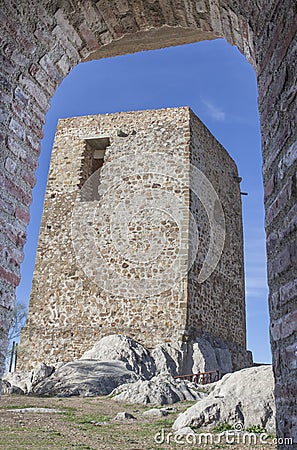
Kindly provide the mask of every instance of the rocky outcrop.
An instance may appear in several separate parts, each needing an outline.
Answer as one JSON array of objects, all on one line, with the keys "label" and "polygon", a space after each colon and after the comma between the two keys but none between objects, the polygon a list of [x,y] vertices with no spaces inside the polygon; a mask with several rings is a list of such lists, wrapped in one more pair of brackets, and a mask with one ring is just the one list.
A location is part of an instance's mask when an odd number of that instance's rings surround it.
[{"label": "rocky outcrop", "polygon": [[180,342],[175,344],[173,343],[169,343],[159,344],[151,353],[152,357],[154,360],[156,367],[156,374],[164,375],[168,374],[169,375],[174,376],[178,375],[182,373],[184,350],[185,343]]},{"label": "rocky outcrop", "polygon": [[126,364],[120,361],[109,361],[101,362],[90,360],[82,360],[65,364],[60,368],[50,377],[37,385],[32,389],[32,393],[39,395],[54,395],[66,397],[73,396],[97,396],[110,394],[114,389],[120,385],[138,380],[139,376],[132,371],[128,369]]},{"label": "rocky outcrop", "polygon": [[116,421],[135,420],[137,419],[131,414],[127,412],[119,412],[114,418],[113,420]]},{"label": "rocky outcrop", "polygon": [[118,335],[110,335],[105,337],[104,337],[94,345],[92,349],[83,354],[80,360],[89,359],[87,360],[108,361],[120,361],[124,362],[128,370],[131,370],[145,379],[150,379],[155,373],[156,369],[154,361],[149,354],[149,352],[140,344],[128,336]]},{"label": "rocky outcrop", "polygon": [[219,370],[222,373],[227,373],[232,371],[232,364],[230,350],[226,346],[217,347],[213,346],[209,341],[203,338],[197,338],[193,341],[187,342],[166,343],[158,345],[152,352],[152,357],[155,362],[157,374],[169,374],[173,376],[182,374],[203,372]]},{"label": "rocky outcrop", "polygon": [[160,344],[149,353],[143,346],[131,338],[126,336],[118,335],[111,335],[103,338],[94,345],[92,349],[86,352],[80,359],[91,359],[99,361],[122,361],[126,363],[127,368],[138,374],[144,379],[151,379],[154,375],[167,374],[174,376],[182,374],[212,371],[218,370],[223,373],[227,373],[232,371],[231,354],[227,347],[215,347],[208,341],[202,338],[198,338],[187,343],[183,342],[167,343]]},{"label": "rocky outcrop", "polygon": [[260,425],[268,431],[272,433],[275,429],[275,421],[274,380],[271,366],[260,366],[251,368],[244,369],[237,372],[225,375],[222,379],[216,383],[214,389],[210,392],[208,396],[202,399],[179,416],[173,424],[173,428],[176,430],[187,427],[203,427],[212,426],[220,422],[225,422],[231,424],[235,424],[239,422],[246,428],[253,425]]},{"label": "rocky outcrop", "polygon": [[198,400],[207,394],[202,393],[196,388],[194,384],[186,381],[176,380],[169,376],[164,376],[160,375],[154,377],[150,380],[140,380],[133,383],[127,384],[120,386],[113,391],[111,395],[114,400],[121,401],[132,404],[136,403],[141,404],[164,405],[186,400]]},{"label": "rocky outcrop", "polygon": [[161,418],[165,416],[169,415],[169,411],[163,408],[162,409],[156,408],[152,408],[154,409],[150,409],[144,412],[143,411],[143,416],[147,418]]},{"label": "rocky outcrop", "polygon": [[160,344],[150,352],[130,337],[119,335],[111,335],[103,338],[99,341],[77,361],[66,363],[58,363],[56,367],[43,364],[38,366],[30,372],[8,374],[4,377],[3,386],[3,393],[33,393],[37,395],[59,395],[63,396],[82,395],[107,395],[117,388],[119,389],[113,393],[117,400],[124,400],[130,403],[170,404],[182,400],[199,400],[203,395],[197,391],[193,383],[172,379],[177,375],[215,370],[226,371],[232,371],[230,351],[224,347],[214,347],[205,339],[200,338],[188,343],[182,342]]},{"label": "rocky outcrop", "polygon": [[36,395],[83,396],[111,395],[114,400],[134,404],[166,405],[185,400],[194,400],[198,402],[178,417],[173,426],[175,430],[187,427],[208,427],[223,421],[232,424],[240,421],[245,428],[254,425],[260,425],[270,431],[274,431],[275,410],[273,393],[274,383],[271,366],[254,367],[225,375],[222,380],[202,387],[190,382],[173,378],[178,374],[220,369],[231,370],[231,358],[227,348],[216,348],[203,338],[191,343],[168,343],[160,344],[150,352],[137,342],[127,336],[113,335],[102,339],[89,351],[84,354],[80,360],[64,364],[60,363],[55,367],[42,364],[30,372],[7,374],[2,383],[4,393],[32,393]]},{"label": "rocky outcrop", "polygon": [[27,394],[31,392],[34,387],[47,378],[52,375],[56,368],[53,366],[49,366],[43,363],[35,367],[32,371],[28,372],[20,372],[8,373],[3,377],[2,384],[2,390],[3,394],[7,393],[12,394]]},{"label": "rocky outcrop", "polygon": [[168,374],[174,376],[184,374],[219,370],[221,373],[227,373],[232,371],[231,355],[229,349],[225,346],[213,346],[208,340],[201,338],[196,338],[195,341],[183,342],[164,343],[157,346],[150,352],[137,342],[129,337],[121,335],[111,335],[103,338],[94,345],[92,349],[85,353],[80,359],[91,359],[99,361],[121,361],[127,364],[127,368],[138,374],[144,379],[149,379],[156,375]]},{"label": "rocky outcrop", "polygon": [[63,364],[59,363],[57,367],[51,366],[47,366],[44,364],[38,366],[30,372],[23,372],[6,374],[3,379],[2,384],[3,394],[7,393],[45,395],[55,395],[65,397],[79,395],[87,396],[106,395],[113,391],[117,386],[140,379],[140,376],[127,368],[126,364],[120,361],[110,361],[102,362],[91,360],[82,360]]}]

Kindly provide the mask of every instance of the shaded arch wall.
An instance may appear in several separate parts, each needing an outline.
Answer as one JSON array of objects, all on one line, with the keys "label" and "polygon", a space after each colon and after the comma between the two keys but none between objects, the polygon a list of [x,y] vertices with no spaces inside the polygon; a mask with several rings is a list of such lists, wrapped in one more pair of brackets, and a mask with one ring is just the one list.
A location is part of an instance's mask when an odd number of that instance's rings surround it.
[{"label": "shaded arch wall", "polygon": [[296,231],[296,132],[294,117],[296,109],[296,12],[294,2],[287,0],[244,1],[234,0],[113,0],[86,1],[82,4],[75,0],[50,2],[33,0],[28,1],[2,0],[0,15],[1,29],[1,108],[0,143],[1,147],[0,240],[0,289],[1,367],[3,365],[7,342],[6,338],[14,299],[14,291],[19,282],[19,268],[22,260],[31,200],[31,190],[35,183],[34,173],[36,168],[43,123],[50,99],[60,82],[78,62],[90,59],[111,56],[135,51],[222,37],[238,47],[253,64],[257,72],[263,148],[263,170],[265,194],[268,270],[270,293],[271,339],[276,387],[279,435],[294,436],[297,441],[296,385],[296,326],[297,321],[296,298]]}]

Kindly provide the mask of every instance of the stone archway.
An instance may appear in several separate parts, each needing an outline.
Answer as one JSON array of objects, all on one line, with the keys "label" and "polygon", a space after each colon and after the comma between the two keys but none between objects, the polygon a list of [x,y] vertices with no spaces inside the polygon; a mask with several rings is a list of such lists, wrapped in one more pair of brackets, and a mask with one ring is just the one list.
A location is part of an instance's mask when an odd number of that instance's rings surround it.
[{"label": "stone archway", "polygon": [[19,267],[22,260],[31,200],[31,190],[35,183],[34,172],[36,168],[43,123],[50,99],[58,85],[74,66],[81,61],[202,40],[223,37],[240,49],[253,64],[257,71],[263,147],[263,170],[265,193],[268,270],[270,293],[271,339],[276,387],[276,397],[278,416],[278,432],[280,436],[293,437],[297,443],[297,416],[294,401],[296,394],[296,282],[293,277],[296,270],[296,243],[294,236],[296,221],[296,132],[294,117],[296,105],[294,44],[296,40],[296,25],[294,4],[288,0],[282,2],[266,0],[259,6],[257,1],[221,0],[158,0],[88,1],[83,4],[75,0],[49,2],[4,0],[0,15],[2,31],[2,57],[1,126],[0,130],[1,154],[0,163],[3,167],[1,172],[0,219],[2,234],[0,243],[1,253],[0,279],[1,361],[2,367],[7,342],[6,337],[14,300],[14,291],[19,282]]}]

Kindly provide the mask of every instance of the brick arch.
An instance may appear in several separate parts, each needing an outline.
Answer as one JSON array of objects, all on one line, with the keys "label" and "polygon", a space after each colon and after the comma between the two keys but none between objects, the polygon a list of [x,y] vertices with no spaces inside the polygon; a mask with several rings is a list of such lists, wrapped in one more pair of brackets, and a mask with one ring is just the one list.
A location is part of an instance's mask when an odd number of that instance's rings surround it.
[{"label": "brick arch", "polygon": [[296,223],[296,154],[294,113],[296,106],[294,45],[296,38],[296,24],[294,6],[290,0],[262,0],[260,9],[257,1],[229,0],[106,0],[79,2],[75,0],[49,2],[32,0],[29,7],[26,1],[4,0],[0,15],[2,31],[1,41],[2,74],[0,142],[1,146],[0,162],[1,166],[0,222],[2,230],[0,244],[1,253],[0,276],[1,367],[3,367],[10,313],[14,302],[14,292],[20,277],[19,267],[22,260],[31,200],[31,192],[35,182],[34,172],[36,168],[43,123],[51,97],[62,80],[76,64],[82,61],[138,51],[222,37],[240,49],[257,70],[263,147],[263,171],[265,194],[268,270],[270,293],[271,339],[276,387],[276,398],[278,413],[278,432],[280,436],[294,437],[297,443],[297,418],[293,403],[296,396],[296,283],[293,278],[296,268],[296,244],[294,238]]}]

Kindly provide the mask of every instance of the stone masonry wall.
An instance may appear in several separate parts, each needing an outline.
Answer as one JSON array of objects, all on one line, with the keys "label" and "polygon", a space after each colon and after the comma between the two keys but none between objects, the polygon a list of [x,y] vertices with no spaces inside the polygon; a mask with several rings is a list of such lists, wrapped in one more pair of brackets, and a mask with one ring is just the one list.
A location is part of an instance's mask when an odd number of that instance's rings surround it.
[{"label": "stone masonry wall", "polygon": [[[14,299],[14,291],[19,282],[19,269],[23,256],[22,248],[25,242],[31,196],[45,114],[51,97],[62,80],[79,61],[96,58],[220,37],[225,37],[232,45],[236,45],[254,66],[257,73],[263,150],[263,171],[265,191],[265,205],[268,216],[267,233],[267,247],[270,294],[269,302],[272,325],[271,339],[276,387],[277,423],[279,437],[292,437],[297,444],[297,414],[294,400],[297,392],[295,347],[296,341],[296,249],[295,244],[296,224],[294,174],[296,170],[296,123],[295,119],[296,103],[296,3],[290,0],[266,0],[260,1],[226,0],[196,1],[158,0],[154,2],[128,0],[124,2],[100,0],[96,2],[20,0],[3,0],[0,13],[1,38],[0,145],[1,184],[0,201],[1,215],[0,258],[0,371],[3,371],[7,345],[7,336]],[[282,449],[293,448],[283,444]],[[291,178],[293,183],[285,187]]]},{"label": "stone masonry wall", "polygon": [[[146,193],[156,184],[164,189],[179,189],[182,181],[187,188],[187,174],[182,173],[184,180],[177,174],[174,181],[166,181],[162,175],[152,177],[149,173],[135,175],[135,153],[160,152],[167,154],[174,148],[175,154],[185,161],[189,160],[189,122],[187,109],[154,111],[82,117],[60,120],[54,143],[38,247],[30,304],[29,317],[26,328],[22,335],[19,361],[21,369],[40,361],[52,362],[77,358],[103,335],[114,333],[124,333],[136,338],[147,346],[171,339],[181,339],[185,328],[186,316],[186,281],[182,281],[161,295],[146,298],[145,288],[141,299],[133,297],[130,292],[124,297],[113,295],[105,284],[102,264],[94,258],[95,270],[99,277],[88,276],[77,263],[73,247],[71,232],[72,211],[76,196],[81,187],[81,179],[85,179],[85,141],[80,136],[109,135],[111,143],[105,154],[105,164],[112,163],[120,158],[120,169],[124,173],[124,161],[132,170],[128,182],[121,179],[112,189],[106,200],[108,210],[115,209],[120,202],[133,196],[133,185]],[[108,236],[103,240],[105,249],[98,243],[98,251],[105,251],[104,257],[114,273],[122,272],[124,277],[132,276],[135,284],[142,273],[137,273],[138,264],[133,266],[125,254],[120,254],[114,244],[109,249]],[[98,216],[94,225],[101,232],[109,225]],[[82,202],[84,214],[88,208],[94,212],[94,202]],[[167,235],[175,234],[174,224],[167,221]],[[151,270],[158,270],[164,265],[157,260]],[[101,183],[105,184],[104,165],[101,171]],[[183,197],[186,191],[174,194]],[[82,240],[88,239],[83,232]],[[185,237],[187,240],[187,227],[185,227]],[[117,134],[127,134],[124,138]],[[93,257],[86,254],[87,260]],[[143,241],[140,237],[136,234],[137,239]],[[148,188],[143,185],[149,183]]]},{"label": "stone masonry wall", "polygon": [[[191,211],[200,227],[199,244],[199,250],[195,263],[189,273],[188,287],[189,303],[187,327],[190,334],[201,334],[212,341],[216,339],[226,342],[233,355],[234,370],[244,367],[248,364],[246,349],[246,320],[243,247],[242,212],[239,177],[236,164],[226,151],[206,129],[201,127],[201,123],[195,115],[191,112],[191,133],[190,160],[192,166],[200,168],[207,176],[218,195],[223,208],[226,233],[223,250],[214,272],[203,283],[199,283],[199,274],[209,248],[209,239],[210,233],[209,222],[206,211],[196,195],[191,190]],[[196,173],[192,172],[191,178],[195,177]]]}]

